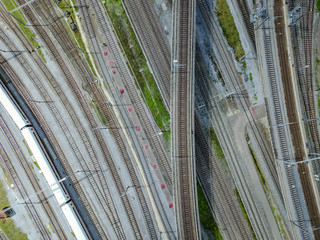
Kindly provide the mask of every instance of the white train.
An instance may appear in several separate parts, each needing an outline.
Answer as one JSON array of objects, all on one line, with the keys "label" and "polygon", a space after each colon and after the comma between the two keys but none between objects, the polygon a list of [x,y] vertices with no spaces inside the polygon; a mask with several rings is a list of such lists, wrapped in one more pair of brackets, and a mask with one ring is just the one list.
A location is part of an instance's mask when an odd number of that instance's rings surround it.
[{"label": "white train", "polygon": [[44,176],[59,204],[73,232],[78,240],[84,240],[88,239],[87,235],[80,222],[73,208],[69,203],[67,198],[60,184],[49,163],[45,153],[44,153],[37,136],[30,122],[15,101],[10,97],[1,84],[0,85],[0,101],[13,120],[20,130],[31,150],[35,159],[39,166]]}]

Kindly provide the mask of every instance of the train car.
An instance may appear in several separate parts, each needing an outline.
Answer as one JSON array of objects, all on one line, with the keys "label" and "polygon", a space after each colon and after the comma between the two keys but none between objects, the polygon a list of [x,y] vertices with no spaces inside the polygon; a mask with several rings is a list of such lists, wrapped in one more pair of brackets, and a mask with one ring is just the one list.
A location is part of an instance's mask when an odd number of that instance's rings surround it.
[{"label": "train car", "polygon": [[5,90],[1,84],[0,85],[0,101],[1,103],[6,109],[10,116],[17,126],[20,129],[26,126],[30,126],[31,125],[30,122],[24,114],[23,112],[14,100],[11,95],[8,94]]},{"label": "train car", "polygon": [[77,239],[85,240],[88,239],[87,236],[73,210],[69,204],[69,199],[65,195],[62,188],[49,164],[47,159],[41,148],[33,129],[34,128],[23,128],[21,131],[34,156],[35,160],[38,164],[46,180],[50,187],[62,210],[69,224]]},{"label": "train car", "polygon": [[45,153],[43,148],[41,146],[40,141],[30,122],[16,103],[10,94],[9,95],[0,83],[0,102],[4,107],[7,111],[14,122],[20,130],[24,138],[28,145],[46,180],[61,208],[73,232],[78,240],[87,240],[88,238],[72,206],[70,206],[70,200],[66,196],[64,191],[53,170]]}]

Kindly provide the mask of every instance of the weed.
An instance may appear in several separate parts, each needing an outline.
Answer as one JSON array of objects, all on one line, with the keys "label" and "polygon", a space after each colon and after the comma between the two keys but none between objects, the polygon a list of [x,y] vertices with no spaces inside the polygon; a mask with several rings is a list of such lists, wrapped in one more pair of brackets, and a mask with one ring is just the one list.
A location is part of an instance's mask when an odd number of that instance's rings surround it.
[{"label": "weed", "polygon": [[220,232],[217,224],[214,219],[212,215],[208,204],[204,194],[198,182],[197,186],[198,204],[198,208],[199,212],[200,222],[204,229],[208,230],[214,237],[215,240],[221,240],[223,239]]},{"label": "weed", "polygon": [[[107,0],[105,6],[110,17],[114,28],[123,48],[128,60],[131,67],[130,70],[132,74],[136,77],[136,86],[140,89],[149,108],[159,128],[165,131],[169,131],[170,121],[170,116],[162,102],[162,98],[155,81],[149,69],[141,48],[136,37],[128,19],[123,8],[120,0]],[[164,134],[165,140],[170,139],[168,134]]]},{"label": "weed", "polygon": [[251,230],[251,232],[254,238],[255,239],[257,240],[257,238],[253,230],[253,228],[251,224],[245,208],[242,201],[239,193],[236,187],[234,190],[234,192],[240,205],[242,212],[242,213],[248,224]]},{"label": "weed", "polygon": [[[236,57],[238,61],[244,56],[244,51],[241,44],[239,34],[235,25],[235,23],[226,0],[217,0],[216,10],[217,12],[217,16],[221,26],[224,34],[230,46],[234,49]],[[244,63],[243,68],[246,68],[246,65]]]}]

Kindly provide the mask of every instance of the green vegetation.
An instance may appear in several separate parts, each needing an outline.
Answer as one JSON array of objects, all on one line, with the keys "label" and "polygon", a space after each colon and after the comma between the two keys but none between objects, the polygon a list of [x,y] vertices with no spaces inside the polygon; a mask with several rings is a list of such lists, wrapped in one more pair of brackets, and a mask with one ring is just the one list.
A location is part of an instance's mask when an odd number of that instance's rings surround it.
[{"label": "green vegetation", "polygon": [[218,228],[218,226],[214,219],[212,215],[208,204],[204,194],[198,182],[197,186],[198,204],[200,222],[203,228],[210,232],[213,236],[215,240],[221,240],[223,239],[220,232]]},{"label": "green vegetation", "polygon": [[[248,145],[249,149],[254,163],[254,165],[258,174],[259,178],[264,190],[266,190],[267,186],[267,183],[263,175],[258,162],[257,161],[256,156],[255,158],[255,154],[251,145],[249,143]],[[247,134],[247,141],[249,137],[248,136]]]},{"label": "green vegetation", "polygon": [[33,161],[34,165],[40,170],[39,164],[35,161]]},{"label": "green vegetation", "polygon": [[225,158],[224,154],[218,139],[213,127],[210,127],[210,138],[214,146],[214,148],[218,157],[220,160],[224,160]]},{"label": "green vegetation", "polygon": [[[227,3],[226,0],[217,0],[217,5],[216,9],[217,15],[219,21],[225,36],[230,46],[234,49],[236,58],[239,61],[241,57],[245,56],[244,55],[244,51],[241,44],[239,34],[235,25],[235,24],[234,20]],[[243,65],[244,69],[247,65]]]},{"label": "green vegetation", "polygon": [[[38,43],[35,39],[36,35],[30,28],[25,26],[27,23],[27,22],[20,10],[18,11],[14,11],[12,14],[12,15],[16,20],[17,24],[27,37],[33,46],[36,48],[40,47]],[[10,11],[14,9],[19,6],[12,0],[2,0],[3,4],[4,4],[8,11]],[[38,49],[37,51],[44,62],[46,62],[46,61],[42,52],[41,49]]]},{"label": "green vegetation", "polygon": [[26,141],[25,140],[24,138],[23,141],[23,142],[26,147],[28,151],[30,156],[34,155],[33,154],[28,145]]},{"label": "green vegetation", "polygon": [[90,101],[89,104],[94,110],[98,117],[100,122],[101,122],[103,126],[107,126],[107,124],[104,117],[103,116],[103,115],[100,110],[97,106],[93,101]]},{"label": "green vegetation", "polygon": [[10,205],[10,204],[6,197],[6,192],[4,188],[3,184],[0,180],[0,197],[1,195],[0,202],[0,209],[2,209],[2,208]]},{"label": "green vegetation", "polygon": [[236,187],[234,191],[234,192],[240,205],[242,212],[242,213],[248,224],[251,230],[252,236],[253,234],[254,239],[258,239],[257,238],[253,230],[253,228],[250,222],[249,218],[247,214],[244,206],[239,193]]},{"label": "green vegetation", "polygon": [[[12,219],[6,219],[0,221],[0,226],[5,233],[7,235],[8,239],[13,239],[26,240],[28,239],[27,234],[23,234],[19,228],[15,227],[14,223]],[[7,195],[2,182],[0,182],[0,209],[2,209],[2,208],[10,205],[10,204],[6,196],[8,196]]]},{"label": "green vegetation", "polygon": [[282,225],[280,217],[277,211],[271,202],[270,203],[272,210],[274,216],[278,226],[280,233],[282,237],[282,239],[287,239],[286,233]]},{"label": "green vegetation", "polygon": [[[6,168],[5,170],[2,166],[1,168],[5,175],[5,179],[8,185],[11,185],[13,183],[12,180],[11,176],[10,176],[6,170]],[[1,193],[0,195],[1,197]]]},{"label": "green vegetation", "polygon": [[[158,126],[164,131],[169,131],[170,121],[170,116],[162,102],[162,98],[152,75],[149,69],[141,48],[135,35],[128,19],[123,8],[120,0],[106,0],[105,6],[113,24],[115,30],[127,57],[131,67],[132,74],[134,74],[136,78],[136,84],[138,88],[140,88],[145,100],[149,107],[153,115]],[[166,133],[163,137],[168,141],[170,138],[170,134]]]},{"label": "green vegetation", "polygon": [[317,4],[316,2],[317,6],[316,11],[320,11],[320,0],[317,0]]},{"label": "green vegetation", "polygon": [[253,78],[252,73],[249,73],[249,77],[250,81],[253,81]]}]

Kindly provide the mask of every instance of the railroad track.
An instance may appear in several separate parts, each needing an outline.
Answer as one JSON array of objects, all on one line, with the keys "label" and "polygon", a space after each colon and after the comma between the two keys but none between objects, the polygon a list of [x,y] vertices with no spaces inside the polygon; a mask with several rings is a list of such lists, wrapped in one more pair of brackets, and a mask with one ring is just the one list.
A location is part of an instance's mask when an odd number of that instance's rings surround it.
[{"label": "railroad track", "polygon": [[[33,188],[36,193],[40,192],[37,196],[42,206],[52,225],[53,229],[59,238],[60,239],[66,239],[65,233],[51,205],[48,201],[40,186],[36,177],[33,173],[31,168],[28,162],[25,158],[19,146],[13,136],[2,116],[0,114],[0,126],[1,130],[5,136],[11,148],[18,160],[20,164],[23,168]],[[30,200],[30,195],[28,195],[26,190],[17,173],[13,164],[8,157],[1,144],[0,153],[1,157],[7,168],[20,193],[23,200],[26,201]],[[41,234],[44,239],[51,239],[50,232],[46,229],[46,225],[44,225],[33,204],[31,202],[30,207],[26,204],[28,209],[38,228]]]},{"label": "railroad track", "polygon": [[[27,91],[21,84],[20,80],[18,80],[18,77],[11,67],[7,66],[5,68],[6,72],[11,78],[14,82],[16,86],[19,85],[20,89],[18,89],[26,95],[22,95],[25,97],[26,102],[28,102],[28,99],[32,99],[28,92]],[[62,154],[62,150],[56,139],[51,143],[59,156]],[[86,197],[84,192],[78,188],[76,188],[76,190],[79,195],[81,199],[81,200]],[[61,158],[61,162],[65,168],[66,164],[66,158]],[[78,185],[78,180],[74,179],[71,177],[73,185]],[[40,113],[39,109],[34,109],[33,112],[36,116]],[[39,117],[36,118],[39,119],[37,120],[42,119],[41,124],[43,128],[43,116]],[[75,171],[70,169],[70,172],[66,171],[68,176],[69,175],[71,174]],[[53,134],[51,131],[49,135],[48,136],[51,141],[52,138],[50,138]],[[94,214],[92,209],[90,213],[88,210],[88,214]],[[84,203],[88,206],[88,202],[87,199]],[[93,222],[98,221],[93,218],[92,220]],[[4,60],[4,57],[0,59]],[[61,152],[60,152],[56,150],[61,150]],[[59,113],[58,117],[61,115]],[[48,131],[45,132],[48,134]],[[98,222],[97,222],[97,226],[98,226]]]},{"label": "railroad track", "polygon": [[[170,74],[171,76],[170,67],[170,50],[166,40],[165,35],[159,23],[153,19],[157,18],[151,2],[146,0],[128,0],[126,1],[122,1],[124,7],[131,22],[131,24],[142,47],[144,54],[148,61],[151,66],[154,76],[156,82],[162,96],[163,101],[168,111],[170,103],[167,99],[170,99],[170,91],[166,86],[170,85]],[[151,56],[157,56],[157,61]]]},{"label": "railroad track", "polygon": [[[264,23],[265,28],[263,32],[264,36],[264,49],[266,58],[267,68],[268,75],[272,97],[272,102],[274,110],[274,116],[276,124],[276,133],[278,137],[280,145],[280,150],[278,153],[278,159],[291,159],[290,154],[287,143],[286,136],[286,126],[282,112],[279,95],[279,90],[272,54],[271,37],[268,28],[269,26]],[[290,195],[295,209],[295,213],[298,219],[298,223],[300,228],[299,231],[303,238],[308,240],[308,233],[305,231],[301,231],[301,229],[306,229],[306,223],[302,220],[305,219],[299,197],[296,188],[289,187]],[[289,186],[294,186],[296,182],[295,182],[293,170],[287,165],[284,166],[287,180]],[[280,57],[283,61],[287,61],[286,56],[280,53]],[[281,46],[283,51],[283,49],[286,46]],[[293,121],[288,120],[292,123]]]},{"label": "railroad track", "polygon": [[[243,103],[241,106],[246,114],[249,121],[249,125],[253,130],[253,134],[261,150],[261,152],[267,164],[266,165],[268,169],[276,187],[276,190],[283,203],[284,201],[282,195],[278,176],[274,161],[273,154],[268,151],[268,147],[264,137],[261,133],[257,124],[253,119],[252,116],[246,113],[247,110],[250,109],[250,105],[245,102],[245,106]],[[204,94],[204,99],[206,106],[210,109],[211,102],[212,100],[207,97],[211,94],[207,91],[211,89],[210,84],[206,79],[205,75],[209,75],[206,73],[205,64],[203,59],[200,55],[196,54],[196,62],[198,63],[196,66],[196,77],[197,75],[196,81],[199,81],[198,85],[202,93],[208,92],[207,94]],[[197,46],[196,52],[200,51]]]},{"label": "railroad track", "polygon": [[[195,122],[195,127],[196,129],[201,127],[199,126],[201,125],[197,126],[198,122],[196,120]],[[165,87],[168,89],[170,88],[170,84],[162,83],[167,86]],[[201,148],[203,149],[200,144],[199,142],[199,145],[197,141],[196,145],[197,143],[197,148]],[[200,179],[202,174],[203,177],[202,173],[197,175],[199,176]],[[131,9],[128,8],[127,11],[129,12]],[[153,58],[157,59],[156,55],[155,57],[154,55]],[[159,38],[156,38],[158,41],[159,43]],[[195,61],[198,63],[198,60]],[[199,64],[196,65],[196,66],[197,67]],[[133,15],[136,13],[131,14]],[[278,183],[278,181],[275,182]],[[151,46],[146,46],[149,47]],[[138,6],[137,8],[139,8]],[[142,8],[141,6],[140,8]],[[154,69],[153,71],[155,71]],[[200,129],[199,131],[201,131]],[[196,131],[197,133],[197,130]]]},{"label": "railroad track", "polygon": [[174,190],[177,227],[179,239],[200,239],[199,220],[197,209],[197,201],[195,171],[194,138],[193,132],[194,116],[194,59],[195,9],[195,1],[186,1],[182,0],[174,2],[173,11],[174,26],[173,37],[173,54],[172,58],[178,61],[173,70],[171,90],[171,103],[172,107],[171,112],[172,120],[171,124],[172,132],[172,154],[174,169],[175,186]]},{"label": "railroad track", "polygon": [[[201,149],[196,150],[197,156],[197,161],[201,158],[200,154],[208,154],[213,161],[208,163],[208,168],[204,168],[204,171],[201,171],[197,166],[197,170],[199,178],[208,171],[209,167],[211,170],[211,181],[214,182],[215,181],[220,183],[214,186],[212,192],[210,196],[210,204],[213,205],[215,215],[219,215],[218,221],[220,229],[223,229],[223,237],[226,237],[226,239],[253,239],[250,229],[244,218],[240,208],[239,204],[236,199],[234,193],[226,183],[226,177],[223,169],[219,165],[219,163],[215,163],[215,161],[219,161],[215,155],[211,150],[211,147],[205,136],[203,135],[203,131],[196,127],[195,129],[196,133],[196,141],[200,143],[195,146]],[[199,122],[197,126],[201,126]],[[208,157],[204,157],[205,159]],[[198,167],[198,161],[197,164]]]},{"label": "railroad track", "polygon": [[[125,234],[120,221],[115,205],[108,188],[106,181],[102,175],[102,171],[94,152],[93,147],[88,139],[87,135],[84,131],[74,110],[67,98],[64,94],[62,90],[56,82],[54,78],[45,66],[42,70],[46,69],[45,75],[47,76],[51,84],[57,93],[64,105],[67,109],[67,111],[76,127],[79,134],[86,147],[91,158],[94,164],[94,168],[101,171],[97,171],[101,185],[102,183],[102,192],[101,190],[91,174],[87,175],[88,180],[93,187],[93,189],[102,207],[107,203],[105,208],[104,206],[103,208],[113,228],[118,239],[125,239]],[[53,112],[53,114],[56,118],[56,120],[64,131],[72,148],[76,155],[84,171],[89,171],[89,166],[88,168],[87,161],[82,156],[79,150],[66,125],[59,113],[54,108],[53,104],[50,104],[50,108]],[[39,80],[37,83],[38,90],[42,91],[42,97],[48,101],[52,101],[48,95],[45,91],[45,88],[41,86]],[[92,113],[89,119],[93,129],[98,126],[95,122]],[[76,85],[71,85],[74,91],[78,91]],[[88,106],[86,110],[85,108],[86,113],[90,113]],[[70,78],[72,77],[69,71],[67,76]],[[64,66],[65,74],[67,70]],[[50,39],[46,36],[48,41]],[[63,64],[59,65],[63,67]],[[54,53],[58,54],[57,51]],[[98,227],[100,224],[97,224]]]},{"label": "railroad track", "polygon": [[[288,57],[287,48],[284,29],[279,26],[283,26],[283,19],[279,18],[275,19],[276,33],[278,34],[277,43],[280,54],[279,58],[280,58],[281,73],[284,91],[285,93],[287,110],[288,118],[289,122],[298,122],[297,119],[296,107],[295,103],[292,83],[290,77],[288,62]],[[309,173],[307,164],[298,164],[298,170],[303,191],[312,226],[319,226],[320,222],[320,218],[319,211],[316,201]],[[298,124],[292,124],[290,127],[290,131],[292,135],[294,151],[295,151],[294,155],[295,161],[299,162],[303,160],[306,154],[301,146],[303,145],[301,133]],[[281,14],[282,3],[276,2],[274,7],[275,11],[275,15]],[[311,49],[311,36],[305,36],[307,33],[304,36],[305,48],[308,44]],[[314,235],[316,239],[320,239],[320,232],[314,230]],[[311,56],[305,56],[307,61],[312,58],[312,54]],[[307,19],[308,25],[306,26],[310,27],[309,19]],[[312,33],[312,28],[308,31],[304,31]],[[312,2],[314,7],[314,1],[307,1],[310,3]],[[310,76],[311,78],[311,72],[309,72]],[[311,63],[311,60],[308,61]]]},{"label": "railroad track", "polygon": [[[94,192],[111,224],[118,239],[124,239],[125,237],[124,231],[121,225],[119,216],[107,185],[106,179],[103,175],[103,173],[94,149],[88,135],[84,130],[84,128],[77,115],[71,103],[51,73],[44,64],[42,64],[38,67],[41,69],[63,104],[66,109],[67,114],[69,115],[79,135],[92,162],[98,176],[99,183],[97,183],[92,174],[87,174],[87,178],[93,188]],[[61,115],[53,103],[50,103],[48,107],[51,111],[57,122],[63,131],[73,151],[83,170],[89,172],[88,159],[85,159],[81,153],[79,148],[76,143],[76,140],[72,137],[71,133]],[[42,96],[46,101],[51,102],[52,100],[47,92],[45,88],[35,74],[31,76],[35,84]],[[18,56],[19,59],[22,65],[24,65],[28,73],[31,75],[31,69],[23,58],[23,56]],[[93,116],[89,119],[94,128],[98,126],[95,122]],[[75,92],[75,86],[72,86]],[[105,203],[107,204],[105,208]],[[87,112],[89,112],[87,108]]]},{"label": "railroad track", "polygon": [[[196,130],[200,128],[201,128],[199,124],[199,126],[197,126],[198,122],[196,120],[195,123],[196,132],[198,131],[202,131],[200,130]],[[204,149],[203,148],[202,146],[201,148],[201,144],[197,142],[196,142],[198,150],[200,148]],[[162,83],[167,86],[165,87],[168,89],[170,89],[170,84]],[[157,56],[155,55],[151,57],[155,58],[158,62],[160,60],[157,60]],[[197,175],[199,176],[197,177],[201,178],[203,175],[203,173]],[[156,37],[156,38],[159,43],[159,37]],[[127,9],[128,13],[130,10],[131,9]],[[140,7],[136,7],[138,8],[142,8],[141,5]],[[197,64],[196,67],[196,69],[198,65],[199,67],[199,64]],[[198,60],[195,61],[198,63]],[[241,223],[241,222],[242,221],[238,222]],[[149,47],[151,46],[146,46]],[[155,71],[157,70],[152,70]],[[151,19],[150,21],[152,21]],[[278,182],[277,180],[276,182]],[[198,162],[197,163],[198,165]]]},{"label": "railroad track", "polygon": [[255,51],[256,51],[256,44],[255,37],[254,26],[252,22],[251,24],[250,17],[250,13],[248,5],[246,0],[238,0],[234,2],[238,5],[238,8],[240,11],[247,31],[250,39]]},{"label": "railroad track", "polygon": [[[220,31],[217,27],[208,11],[208,7],[206,2],[198,1],[198,6],[202,15],[203,15],[207,26],[209,27],[213,41],[216,46],[220,56],[220,59],[218,63],[218,67],[223,70],[222,73],[223,77],[228,84],[228,89],[231,89],[236,92],[241,88],[242,84],[242,80],[239,74],[232,63],[230,53],[225,46],[222,40],[216,37],[214,33]],[[250,215],[250,219],[255,226],[255,233],[259,236],[269,236],[269,231],[266,229],[264,220],[259,214],[255,214],[257,211],[257,207],[254,203],[253,195],[250,193],[248,194],[241,194],[241,197],[245,199],[244,201],[248,203],[248,210],[252,212]],[[239,105],[243,110],[248,120],[249,124],[252,129],[257,129],[256,125],[252,123],[253,118],[252,113],[247,111],[250,105],[248,99],[239,97],[237,101]],[[266,157],[269,166],[275,178],[274,163],[271,162],[273,159],[266,150],[267,149],[262,148]],[[258,130],[255,131],[257,142],[261,142],[262,137]],[[242,187],[238,190],[244,189],[248,189],[248,187],[244,187],[248,183],[241,183]],[[236,173],[239,177],[244,175],[241,171]],[[237,166],[239,162],[234,161],[235,166]],[[241,169],[241,165],[235,168],[237,169]]]},{"label": "railroad track", "polygon": [[[146,134],[151,144],[151,148],[154,149],[154,152],[157,157],[157,161],[164,174],[167,183],[170,191],[172,187],[172,172],[171,161],[167,155],[158,135],[158,131],[155,127],[156,123],[148,118],[148,114],[146,109],[144,108],[144,104],[140,97],[135,85],[130,76],[130,73],[126,65],[124,64],[116,43],[112,36],[112,32],[105,23],[105,17],[102,12],[100,8],[95,3],[95,13],[97,17],[100,28],[107,40],[110,52],[114,58],[116,63],[118,64],[117,68],[120,75],[126,87],[129,96],[134,105]],[[111,22],[110,18],[108,22]],[[107,13],[106,17],[108,17]],[[93,2],[90,3],[93,4]]]},{"label": "railroad track", "polygon": [[[38,120],[46,132],[54,148],[57,152],[64,167],[68,175],[72,174],[74,172],[71,168],[63,154],[61,148],[47,124],[44,119],[39,110],[34,103],[27,101],[32,98],[30,95],[21,83],[18,77],[11,67],[6,63],[1,66],[3,66],[17,88],[24,97],[26,102],[33,111]],[[45,89],[42,85],[41,82],[33,72],[25,59],[20,55],[16,57],[18,61],[20,61],[21,65],[26,68],[28,74],[35,80],[35,84],[39,90],[42,94],[43,98],[50,102],[51,99]],[[92,221],[96,226],[99,230],[99,224],[97,219],[94,214],[84,193],[81,188],[77,186],[75,189],[79,195],[84,204],[87,208],[88,213],[91,217]],[[32,49],[29,42],[25,38],[22,33],[14,29],[19,29],[18,26],[13,24],[10,20],[5,17],[5,13],[1,11],[1,15],[12,28],[20,39],[26,46],[27,49]],[[60,114],[55,107],[54,104],[48,104],[49,107],[54,114],[56,118],[57,123],[59,123],[62,129],[66,130],[67,128],[65,123],[64,123]],[[39,66],[39,69],[43,70],[45,75],[52,81],[54,79],[51,74],[43,63],[39,58],[34,58]],[[17,49],[9,39],[7,39],[4,33],[1,36],[1,40],[7,43],[8,49],[17,50]],[[78,185],[76,178],[71,178],[72,182],[74,186]],[[101,226],[100,227],[100,232],[103,232]],[[58,87],[56,83],[54,83],[54,86]],[[1,58],[3,59],[5,63],[5,59]]]},{"label": "railroad track", "polygon": [[[69,36],[62,34],[61,29],[64,29],[64,26],[61,26],[59,21],[57,21],[49,27],[59,42],[67,42],[68,44],[61,46],[68,54],[68,55],[74,62],[75,67],[83,78],[84,82],[88,85],[86,87],[91,91],[99,107],[102,111],[106,119],[108,126],[111,126],[110,131],[118,143],[119,149],[128,168],[129,174],[134,185],[137,186],[141,185],[135,171],[127,151],[119,130],[118,122],[110,108],[105,105],[105,98],[99,88],[94,83],[95,79],[88,69],[88,66],[83,63],[79,55],[74,52],[75,47]],[[157,238],[149,208],[141,188],[136,188],[137,193],[149,233],[152,238]],[[128,213],[131,207],[127,196],[125,195],[121,200],[125,207],[129,218],[132,224],[134,231],[138,238],[141,238],[141,234],[135,217],[132,211]],[[119,191],[121,195],[125,190],[113,161],[110,157],[106,156],[106,160]],[[42,6],[47,10],[45,13],[36,5],[34,7],[40,15],[43,14],[46,18],[55,19],[59,18],[48,8],[53,8],[53,3],[50,1],[45,1]],[[106,144],[102,141],[103,139],[102,134],[98,131],[96,131],[96,136],[99,140],[100,146],[109,153]],[[85,102],[82,103],[83,97],[79,94],[78,98],[83,105]],[[53,46],[47,43],[49,48]]]},{"label": "railroad track", "polygon": [[[310,9],[314,9],[314,1],[306,1],[302,3],[302,13],[304,16],[297,24],[291,27],[292,37],[294,48],[297,54],[295,54],[295,61],[297,65],[297,74],[300,81],[300,85],[305,108],[306,119],[316,119],[316,112],[315,108],[313,92],[314,90],[312,78],[312,68],[313,64],[312,59],[312,42],[313,20],[314,16],[313,12],[310,12]],[[313,143],[313,146],[308,147],[313,148],[315,153],[320,153],[320,144],[319,133],[317,125],[317,121],[307,121],[307,126],[308,125]],[[298,45],[299,40],[297,39],[302,35],[303,46],[302,54],[300,53],[300,49]],[[294,9],[294,5],[292,1],[290,1],[290,10]],[[300,58],[303,54],[304,59]]]},{"label": "railroad track", "polygon": [[[139,186],[141,185],[137,176],[134,168],[125,146],[124,140],[122,138],[119,130],[120,128],[118,121],[109,107],[106,106],[105,102],[105,98],[100,89],[97,88],[97,86],[91,86],[91,90],[95,95],[95,99],[98,103],[98,105],[103,112],[105,117],[107,121],[107,125],[110,126],[110,132],[115,138],[118,144],[120,151],[127,166],[132,182],[134,186]],[[150,213],[149,207],[143,192],[141,188],[135,188],[140,202],[142,212],[144,216],[146,225],[148,232],[150,238],[155,239],[157,238],[157,232],[154,225],[152,217]],[[99,22],[100,22],[104,19],[102,15],[101,10],[99,7],[99,2],[94,1],[89,4],[94,10]],[[94,37],[94,31],[91,25],[88,25],[90,21],[86,21],[86,27],[89,28],[89,33],[93,34],[88,38],[91,39]],[[134,224],[133,227],[137,238],[141,238],[137,223]],[[85,19],[89,20],[89,17],[85,15]],[[115,44],[111,50],[115,51]],[[114,174],[118,174],[115,167]],[[130,129],[130,126],[126,125],[126,128]],[[117,183],[122,184],[119,180]],[[99,61],[99,65],[101,65],[101,61]],[[131,217],[133,218],[136,216],[132,215]],[[129,132],[132,137],[132,132]],[[117,60],[116,63],[120,63]],[[125,192],[124,188],[122,192]],[[118,69],[119,73],[121,71]]]},{"label": "railroad track", "polygon": [[[73,138],[69,129],[68,128],[66,123],[58,110],[54,104],[52,100],[42,84],[41,81],[33,71],[24,57],[21,55],[16,57],[20,63],[22,67],[26,70],[27,75],[29,75],[30,79],[33,79],[34,83],[44,99],[48,102],[48,107],[54,116],[56,121],[59,125],[65,134],[68,141],[75,155],[81,166],[84,171],[89,171],[89,166],[80,152],[80,149],[77,147],[75,139]],[[103,197],[101,191],[100,193],[98,185],[91,174],[87,174],[87,178],[92,186],[94,191],[102,205],[106,201]],[[72,113],[73,110],[70,105],[66,100],[66,96],[64,96],[62,90],[61,92],[61,88],[58,92],[60,98],[66,107],[70,111],[67,113]],[[53,76],[45,75],[52,81],[54,81]],[[53,82],[55,89],[59,88],[57,84]],[[42,68],[42,70],[47,70],[47,74],[51,74],[46,68]],[[77,131],[81,131],[79,125],[75,125],[77,126]],[[13,49],[12,44],[8,49]],[[73,118],[75,115],[73,112]],[[81,134],[81,132],[78,133]]]},{"label": "railroad track", "polygon": [[[28,195],[26,190],[21,183],[20,180],[17,175],[13,166],[10,161],[8,156],[5,151],[2,145],[0,143],[0,157],[4,164],[4,165],[13,181],[13,182],[17,188],[20,194],[22,199],[28,199]],[[43,239],[50,239],[50,236],[38,213],[33,204],[26,204],[26,209],[27,207],[28,211]]]},{"label": "railroad track", "polygon": [[[91,27],[98,25],[100,30],[103,29],[103,37],[106,38],[109,46],[109,54],[112,54],[117,60],[115,62],[120,75],[126,76],[124,85],[127,87],[127,91],[134,103],[135,109],[142,119],[143,127],[145,123],[150,136],[148,140],[153,142],[153,137],[158,135],[151,135],[150,132],[156,133],[155,132],[154,128],[149,118],[148,118],[141,99],[140,98],[134,85],[133,79],[128,75],[128,71],[120,55],[115,42],[112,36],[111,30],[103,23],[106,21],[102,15],[101,8],[98,4],[91,2],[89,6],[94,6],[95,11],[93,16],[87,12],[81,12],[82,18],[85,22],[85,31],[88,33],[91,44],[95,52],[101,52],[97,46],[99,45],[95,35],[95,30]],[[152,194],[162,220],[170,238],[174,238],[174,232],[172,228],[172,222],[170,222],[164,209],[168,208],[160,201],[159,193],[154,188],[150,188]],[[105,71],[108,67],[105,62],[103,54],[95,54],[95,62],[103,78],[106,80],[110,77],[108,71]],[[112,99],[116,102],[117,105],[124,105],[123,98],[116,94],[119,91],[112,91],[117,88],[114,81],[108,81],[108,85]],[[152,173],[148,167],[149,163],[146,163],[144,156],[140,157],[144,171],[148,179],[152,179]],[[119,112],[127,126],[131,122],[128,118],[126,109],[122,108],[119,108]],[[137,144],[138,140],[135,134],[131,135],[133,142],[137,149],[141,147]],[[157,146],[161,151],[157,154],[166,157],[162,146],[155,141]],[[92,23],[91,16],[97,17],[98,21],[97,23]],[[81,5],[85,4],[82,0],[77,2]]]},{"label": "railroad track", "polygon": [[[313,28],[315,1],[310,0],[301,2],[303,19],[302,17],[295,25],[291,26],[291,36],[293,47],[295,50],[295,59],[297,74],[299,81],[301,94],[304,105],[302,109],[307,120],[306,125],[311,136],[309,147],[311,153],[320,153],[320,143],[318,125],[316,120],[317,114],[315,107],[313,80],[312,78],[313,64],[312,60],[313,56],[312,47]],[[319,219],[315,218],[312,222],[312,226],[319,226]],[[289,11],[293,10],[295,6],[293,1],[289,1]],[[315,238],[320,240],[320,233],[317,231],[313,231]],[[313,161],[312,165],[317,169],[319,169],[319,163]],[[309,215],[312,211],[317,211],[313,206],[313,209],[309,209]],[[303,47],[299,47],[299,41],[302,41]],[[300,172],[308,169],[306,165]],[[313,197],[308,194],[308,198]],[[308,176],[303,176],[304,178]]]},{"label": "railroad track", "polygon": [[[211,203],[215,208],[216,211],[220,212],[219,216],[222,220],[219,221],[220,229],[224,229],[223,233],[228,236],[228,239],[250,239],[252,236],[249,227],[244,219],[239,207],[236,199],[232,190],[225,182],[227,177],[223,174],[223,170],[218,163],[211,163],[210,161],[213,157],[214,161],[219,161],[212,151],[209,143],[206,137],[199,121],[198,118],[195,118],[195,130],[196,146],[204,157],[208,161],[206,171],[211,168],[211,176],[215,191],[212,194],[208,188],[206,192],[210,193],[214,201]],[[196,60],[197,64],[195,68],[196,76],[196,80],[201,92],[205,93],[211,90],[211,88],[205,76],[207,76],[205,65],[203,60],[196,48]],[[217,103],[215,101],[211,101],[205,96],[204,98],[207,108],[213,110],[212,114],[214,117],[213,122],[214,120],[215,125],[220,127],[222,132],[227,132],[223,124],[223,120],[219,111]],[[200,179],[204,176],[204,172],[200,171],[201,165],[197,162],[197,174]],[[214,182],[219,182],[219,184],[214,184]],[[207,96],[210,94],[205,94],[203,95]],[[213,202],[217,200],[217,203]],[[199,154],[197,154],[197,159]]]}]

